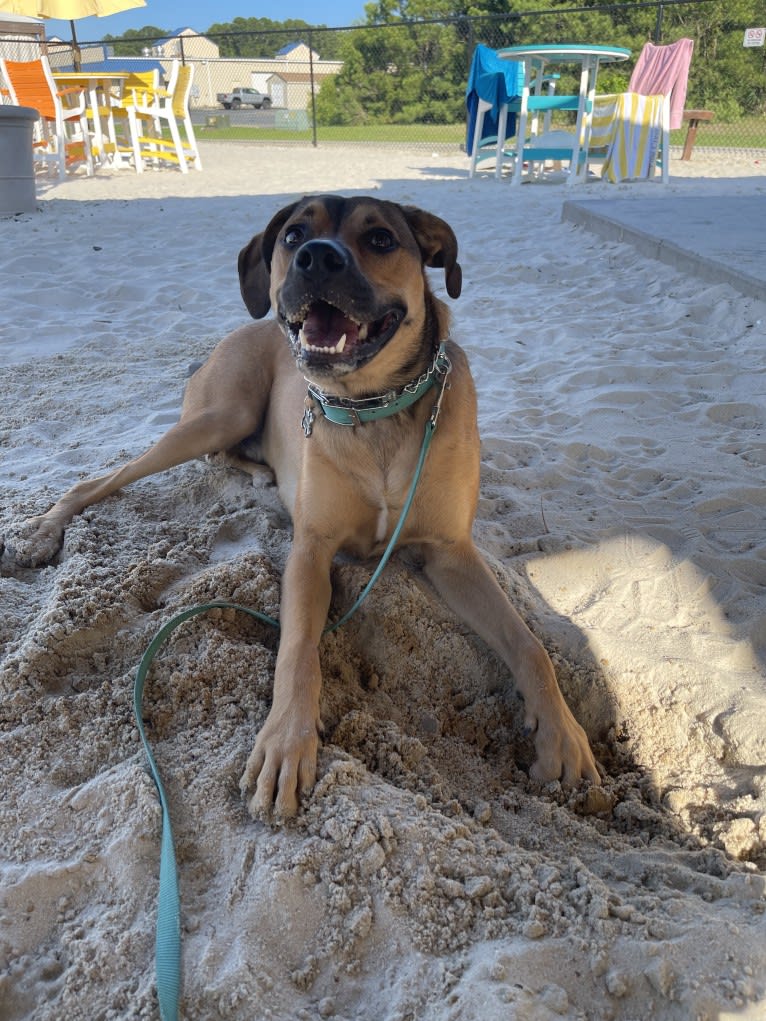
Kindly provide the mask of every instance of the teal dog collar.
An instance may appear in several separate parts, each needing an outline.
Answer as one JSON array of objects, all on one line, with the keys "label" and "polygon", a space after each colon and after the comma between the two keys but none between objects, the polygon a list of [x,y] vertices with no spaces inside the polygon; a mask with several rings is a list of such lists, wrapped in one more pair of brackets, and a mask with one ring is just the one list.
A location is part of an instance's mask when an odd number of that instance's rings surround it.
[{"label": "teal dog collar", "polygon": [[325,418],[336,424],[348,426],[357,426],[396,414],[410,406],[422,397],[440,379],[447,375],[452,367],[445,349],[445,342],[442,342],[430,368],[417,379],[409,383],[400,391],[392,391],[373,397],[356,400],[326,394],[312,382],[308,382],[308,390],[302,423],[305,435],[310,437],[315,419],[314,407],[318,406]]}]

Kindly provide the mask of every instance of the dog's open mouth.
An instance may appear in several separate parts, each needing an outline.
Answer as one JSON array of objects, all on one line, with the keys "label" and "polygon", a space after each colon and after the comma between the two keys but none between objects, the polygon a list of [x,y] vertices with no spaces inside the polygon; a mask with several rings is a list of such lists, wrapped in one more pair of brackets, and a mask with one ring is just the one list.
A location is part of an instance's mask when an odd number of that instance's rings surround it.
[{"label": "dog's open mouth", "polygon": [[297,315],[286,318],[287,330],[297,358],[304,364],[319,368],[344,367],[351,370],[375,355],[395,333],[403,317],[403,310],[391,309],[378,319],[368,322],[360,322],[346,314],[338,308],[324,301],[317,301],[310,304]]}]

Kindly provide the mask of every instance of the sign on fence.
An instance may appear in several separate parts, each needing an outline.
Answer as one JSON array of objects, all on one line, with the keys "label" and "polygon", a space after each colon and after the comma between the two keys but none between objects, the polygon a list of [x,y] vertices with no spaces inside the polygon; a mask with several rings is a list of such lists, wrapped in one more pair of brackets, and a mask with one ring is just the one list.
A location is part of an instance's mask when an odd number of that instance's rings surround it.
[{"label": "sign on fence", "polygon": [[743,47],[763,47],[766,39],[766,27],[759,27],[755,28],[746,28],[743,43]]}]

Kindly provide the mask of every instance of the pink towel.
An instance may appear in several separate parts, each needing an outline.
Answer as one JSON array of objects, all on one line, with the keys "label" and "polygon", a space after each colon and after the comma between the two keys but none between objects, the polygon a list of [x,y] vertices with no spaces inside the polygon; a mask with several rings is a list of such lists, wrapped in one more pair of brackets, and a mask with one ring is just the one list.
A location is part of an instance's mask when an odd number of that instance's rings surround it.
[{"label": "pink towel", "polygon": [[642,49],[630,80],[628,91],[639,93],[643,95],[667,94],[671,93],[670,118],[670,129],[681,128],[686,97],[689,68],[691,61],[694,42],[689,38],[683,38],[674,43],[660,46],[647,42]]}]

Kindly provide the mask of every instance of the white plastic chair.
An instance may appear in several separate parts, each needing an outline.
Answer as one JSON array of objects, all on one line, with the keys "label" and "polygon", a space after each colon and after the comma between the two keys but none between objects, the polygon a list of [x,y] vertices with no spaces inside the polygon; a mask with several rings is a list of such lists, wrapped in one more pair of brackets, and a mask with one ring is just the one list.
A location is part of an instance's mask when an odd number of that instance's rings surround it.
[{"label": "white plastic chair", "polygon": [[[203,169],[189,110],[189,98],[192,86],[194,70],[193,65],[180,65],[179,61],[174,60],[167,89],[132,89],[132,102],[128,102],[126,107],[130,121],[137,172],[143,172],[145,160],[170,162],[178,165],[182,173],[188,173],[189,163],[199,170]],[[163,136],[162,132],[165,125],[170,134],[170,139]],[[185,138],[180,137],[182,126]]]},{"label": "white plastic chair", "polygon": [[157,70],[143,72],[130,72],[120,84],[100,93],[97,108],[88,107],[86,114],[90,121],[101,125],[100,147],[95,137],[92,143],[94,157],[115,167],[129,166],[132,162],[135,167],[140,157],[140,150],[128,108],[133,105],[135,93],[157,92],[159,85],[159,74]]}]

